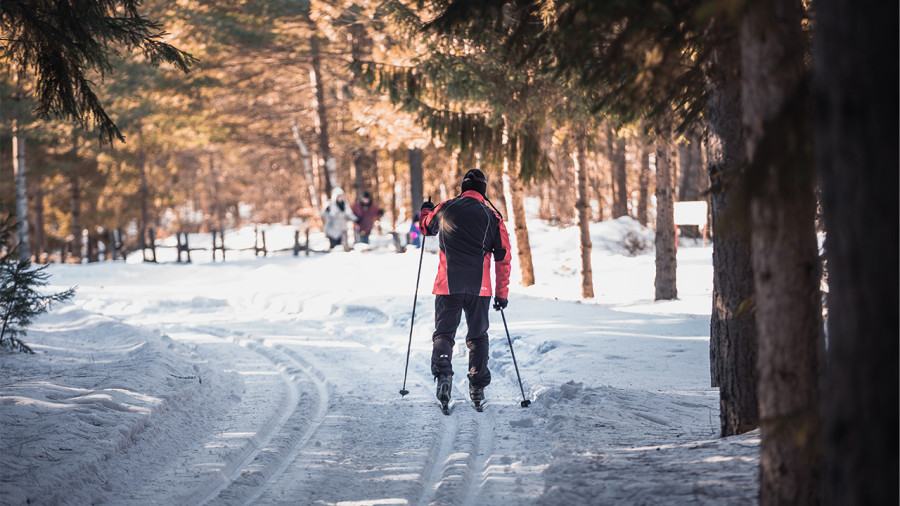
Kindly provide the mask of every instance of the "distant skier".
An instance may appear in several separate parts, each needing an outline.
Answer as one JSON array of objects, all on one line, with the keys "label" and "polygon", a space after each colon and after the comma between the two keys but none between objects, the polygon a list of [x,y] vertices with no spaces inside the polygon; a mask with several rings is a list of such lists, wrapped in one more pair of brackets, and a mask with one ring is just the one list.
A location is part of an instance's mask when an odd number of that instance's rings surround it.
[{"label": "distant skier", "polygon": [[346,231],[346,223],[348,220],[356,222],[358,219],[347,204],[344,198],[344,191],[339,187],[335,187],[332,192],[332,198],[326,204],[321,213],[324,224],[325,233],[330,242],[329,250],[342,243],[344,235]]},{"label": "distant skier", "polygon": [[435,330],[433,337],[432,372],[437,381],[437,396],[446,413],[451,391],[452,368],[451,357],[461,313],[465,311],[467,327],[466,343],[469,350],[469,395],[479,410],[484,399],[484,388],[490,384],[491,376],[488,367],[488,336],[490,299],[492,294],[490,258],[493,254],[495,273],[494,309],[499,310],[507,306],[510,269],[510,246],[508,234],[500,213],[485,204],[487,184],[485,175],[477,168],[467,172],[461,183],[461,195],[435,206],[429,201],[422,205],[420,223],[424,235],[438,235],[440,251],[439,267],[433,290],[435,296]]},{"label": "distant skier", "polygon": [[359,233],[360,243],[369,244],[369,236],[376,220],[385,214],[372,200],[370,192],[365,191],[362,196],[351,208],[353,212],[358,218],[357,226]]}]

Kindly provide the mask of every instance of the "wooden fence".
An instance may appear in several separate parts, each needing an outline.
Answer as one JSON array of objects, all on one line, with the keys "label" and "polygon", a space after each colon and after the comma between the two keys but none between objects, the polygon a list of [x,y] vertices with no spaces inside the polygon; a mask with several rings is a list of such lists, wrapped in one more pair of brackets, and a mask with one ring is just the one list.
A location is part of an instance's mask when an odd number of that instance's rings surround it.
[{"label": "wooden fence", "polygon": [[[266,256],[270,253],[292,251],[294,256],[298,256],[302,250],[307,256],[312,252],[326,253],[323,251],[312,250],[309,245],[309,227],[304,231],[305,241],[302,245],[300,241],[301,230],[294,230],[294,243],[292,247],[271,250],[267,248],[265,230],[254,229],[254,243],[253,247],[237,248],[228,248],[225,244],[224,230],[212,230],[212,247],[190,247],[188,233],[176,232],[176,245],[158,245],[155,240],[147,242],[144,238],[148,236],[143,234],[141,248],[144,262],[157,262],[156,249],[173,248],[177,251],[177,263],[191,263],[191,252],[202,251],[211,252],[213,262],[217,261],[220,256],[223,262],[226,258],[226,251],[253,251],[255,256]],[[149,228],[149,237],[155,237],[155,229]]]}]

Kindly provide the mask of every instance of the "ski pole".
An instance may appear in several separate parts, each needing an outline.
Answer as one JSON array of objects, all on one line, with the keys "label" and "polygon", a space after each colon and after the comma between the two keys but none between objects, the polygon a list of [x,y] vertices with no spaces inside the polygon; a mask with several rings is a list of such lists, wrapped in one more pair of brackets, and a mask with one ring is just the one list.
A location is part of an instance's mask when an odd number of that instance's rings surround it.
[{"label": "ski pole", "polygon": [[500,309],[501,314],[506,332],[507,337],[510,349],[514,364],[515,369],[522,394],[523,400],[520,404],[523,408],[530,406],[531,401],[525,398],[524,390],[519,372],[508,328],[503,309]]},{"label": "ski pole", "polygon": [[406,358],[406,363],[404,373],[403,387],[400,391],[401,397],[407,395],[409,392],[405,389],[406,385],[412,337],[415,318],[417,295],[421,273],[422,260],[424,255],[425,247],[424,249],[426,236],[424,233],[422,236],[420,257],[418,269],[416,285],[410,326],[410,330],[408,348]]}]

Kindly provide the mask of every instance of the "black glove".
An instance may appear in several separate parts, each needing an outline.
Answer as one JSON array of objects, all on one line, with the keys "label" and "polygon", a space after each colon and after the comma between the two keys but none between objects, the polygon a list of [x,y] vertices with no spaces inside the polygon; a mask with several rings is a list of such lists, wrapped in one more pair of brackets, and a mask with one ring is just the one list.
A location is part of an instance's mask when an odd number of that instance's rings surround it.
[{"label": "black glove", "polygon": [[506,308],[508,304],[508,299],[499,297],[494,297],[494,301],[493,308],[498,311],[499,311]]},{"label": "black glove", "polygon": [[427,209],[428,210],[433,210],[436,206],[431,202],[430,198],[429,200],[423,203],[420,210],[423,211]]}]

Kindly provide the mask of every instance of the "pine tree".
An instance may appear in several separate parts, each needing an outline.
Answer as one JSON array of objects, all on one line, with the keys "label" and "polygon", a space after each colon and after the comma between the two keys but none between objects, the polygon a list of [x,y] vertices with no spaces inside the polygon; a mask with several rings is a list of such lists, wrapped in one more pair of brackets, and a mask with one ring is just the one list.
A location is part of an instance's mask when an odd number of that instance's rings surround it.
[{"label": "pine tree", "polygon": [[[27,353],[33,353],[30,347],[19,338],[26,333],[25,329],[35,318],[48,310],[53,302],[60,302],[70,299],[74,294],[74,288],[48,295],[41,293],[37,288],[48,285],[49,274],[45,271],[47,266],[33,268],[29,260],[21,260],[15,246],[0,253],[0,306],[0,346]],[[9,216],[0,223],[0,244],[8,245],[15,228],[14,220]]]},{"label": "pine tree", "polygon": [[32,76],[36,84],[35,93],[38,117],[60,116],[70,118],[85,127],[93,120],[105,139],[123,139],[119,130],[96,94],[91,72],[96,71],[102,74],[111,70],[110,57],[122,48],[141,53],[153,64],[168,62],[186,72],[194,60],[192,56],[162,41],[164,34],[159,24],[138,14],[139,2],[132,0],[93,0],[85,2],[59,1],[16,1],[4,1],[0,17],[0,29],[4,34],[5,43],[0,54],[13,65]]}]

